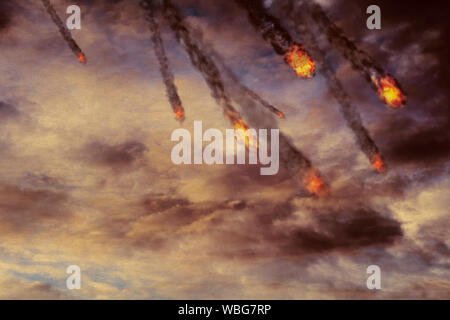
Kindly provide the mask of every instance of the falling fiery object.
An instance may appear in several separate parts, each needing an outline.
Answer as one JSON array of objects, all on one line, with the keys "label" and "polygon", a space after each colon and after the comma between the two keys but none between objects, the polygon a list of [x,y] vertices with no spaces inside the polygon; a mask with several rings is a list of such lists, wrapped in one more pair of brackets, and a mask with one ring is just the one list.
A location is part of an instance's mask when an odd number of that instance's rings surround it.
[{"label": "falling fiery object", "polygon": [[80,62],[84,64],[87,62],[86,58],[84,54],[78,45],[72,37],[71,33],[58,15],[56,11],[52,5],[49,0],[41,0],[48,13],[66,42],[72,51],[77,57]]},{"label": "falling fiery object", "polygon": [[300,78],[304,78],[306,79],[314,77],[316,68],[315,63],[303,47],[297,45],[293,45],[285,55],[286,62],[291,66]]},{"label": "falling fiery object", "polygon": [[181,106],[177,106],[174,111],[175,116],[177,120],[182,121],[180,122],[184,121],[185,117],[185,115],[184,108]]},{"label": "falling fiery object", "polygon": [[387,170],[386,166],[380,154],[376,154],[372,157],[371,162],[373,167],[380,173],[385,173]]},{"label": "falling fiery object", "polygon": [[[244,121],[236,111],[229,109],[226,113],[228,119],[229,119],[240,138],[237,140],[242,141],[245,139],[245,144],[248,150],[251,146],[252,147],[258,148],[258,144],[257,137],[252,134],[251,131],[249,134],[249,129],[250,129],[246,122]],[[246,139],[246,136],[248,136],[248,139]]]},{"label": "falling fiery object", "polygon": [[271,44],[275,52],[279,55],[284,56],[286,63],[294,69],[299,77],[304,78],[312,78],[315,73],[315,64],[303,46],[295,42],[289,32],[285,29],[277,18],[268,13],[267,9],[264,6],[263,1],[259,0],[235,0],[236,3],[247,11],[248,15],[249,21],[262,36],[265,41]]},{"label": "falling fiery object", "polygon": [[381,78],[377,77],[376,75],[372,75],[371,79],[377,88],[378,94],[380,96],[381,100],[385,102],[388,106],[394,109],[403,107],[406,103],[406,97],[399,87],[395,79],[391,76],[387,75]]},{"label": "falling fiery object", "polygon": [[326,184],[322,179],[316,170],[312,168],[307,171],[304,177],[303,183],[304,183],[307,190],[312,194],[314,194],[318,196],[322,196],[328,193],[328,188]]},{"label": "falling fiery object", "polygon": [[178,93],[178,90],[175,84],[175,79],[170,67],[168,58],[165,50],[163,38],[162,38],[158,19],[156,18],[155,13],[161,8],[155,4],[157,3],[150,0],[141,0],[140,5],[145,11],[145,17],[149,25],[154,52],[159,64],[161,74],[166,90],[166,94],[175,116],[178,121],[183,122],[185,118],[185,112],[182,106],[182,102]]},{"label": "falling fiery object", "polygon": [[78,58],[81,63],[86,64],[87,62],[86,56],[81,52],[78,54]]}]

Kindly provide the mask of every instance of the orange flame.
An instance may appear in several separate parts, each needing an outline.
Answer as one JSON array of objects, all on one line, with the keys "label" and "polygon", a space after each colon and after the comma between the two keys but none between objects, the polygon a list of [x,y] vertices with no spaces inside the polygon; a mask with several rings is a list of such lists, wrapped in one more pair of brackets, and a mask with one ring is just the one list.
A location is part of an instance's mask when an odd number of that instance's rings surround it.
[{"label": "orange flame", "polygon": [[315,169],[310,169],[306,174],[303,182],[304,182],[306,188],[309,192],[318,196],[320,196],[324,195],[328,192],[328,188],[326,184]]},{"label": "orange flame", "polygon": [[280,110],[278,113],[277,111],[277,116],[280,118],[284,118],[285,117],[284,112],[283,114]]},{"label": "orange flame", "polygon": [[293,68],[299,77],[304,78],[312,78],[315,74],[315,63],[305,50],[303,47],[297,45],[293,45],[286,54],[285,58],[287,63]]},{"label": "orange flame", "polygon": [[[240,137],[241,142],[244,138],[245,140],[245,144],[248,149],[251,146],[258,148],[258,144],[257,137],[252,134],[248,134],[249,127],[243,119],[236,112],[229,110],[227,112],[227,116],[232,123],[234,128]],[[246,139],[246,135],[248,135],[248,139]]]},{"label": "orange flame", "polygon": [[372,81],[376,86],[378,90],[378,94],[383,102],[384,102],[391,108],[395,109],[403,107],[406,103],[406,97],[404,93],[400,89],[395,79],[388,75],[380,79],[375,75],[372,76]]},{"label": "orange flame", "polygon": [[78,58],[80,62],[86,64],[87,60],[85,56],[81,51],[78,55]]},{"label": "orange flame", "polygon": [[177,106],[174,111],[175,117],[180,121],[184,121],[185,117],[184,112],[184,110],[182,106]]},{"label": "orange flame", "polygon": [[375,169],[377,171],[380,173],[383,173],[387,171],[386,166],[380,154],[376,154],[372,157],[371,161],[372,165]]}]

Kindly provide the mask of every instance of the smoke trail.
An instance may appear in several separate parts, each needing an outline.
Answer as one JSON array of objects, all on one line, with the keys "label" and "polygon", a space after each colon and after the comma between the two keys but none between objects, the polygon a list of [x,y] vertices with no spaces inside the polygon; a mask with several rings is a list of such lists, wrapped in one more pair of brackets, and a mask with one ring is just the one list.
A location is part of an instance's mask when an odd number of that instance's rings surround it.
[{"label": "smoke trail", "polygon": [[[235,76],[226,79],[222,78],[220,70],[213,59],[207,52],[209,46],[204,43],[200,31],[192,31],[184,22],[182,17],[177,8],[174,7],[169,0],[164,0],[164,12],[167,19],[179,42],[182,43],[190,58],[193,65],[201,72],[212,92],[212,95],[224,110],[226,115],[236,128],[236,122],[240,123],[244,122],[236,110],[232,107],[228,95],[229,93],[225,87],[224,83],[225,79],[229,83],[238,80]],[[280,134],[280,162],[294,175],[299,175],[303,183],[309,192],[318,195],[326,193],[327,187],[321,178],[317,170],[313,168],[311,163],[302,152],[296,149],[286,136]],[[252,108],[252,100],[255,101],[254,96],[249,94],[244,88],[244,86],[234,86],[242,90],[240,94],[238,90],[234,91],[233,99],[239,102],[242,108]],[[225,72],[226,77],[231,75]],[[259,104],[261,102],[256,99]]]},{"label": "smoke trail", "polygon": [[211,52],[211,54],[218,65],[223,74],[225,74],[228,79],[228,83],[238,87],[238,89],[242,95],[246,95],[251,99],[257,102],[258,104],[266,109],[280,118],[284,118],[285,117],[284,113],[261,97],[255,92],[240,82],[236,75],[232,72],[224,62],[221,56],[216,52]]},{"label": "smoke trail", "polygon": [[43,4],[51,18],[58,28],[61,34],[74,54],[76,55],[80,62],[85,64],[87,61],[85,55],[77,44],[72,37],[70,32],[64,24],[63,22],[57,14],[54,8],[48,0],[42,0]]},{"label": "smoke trail", "polygon": [[139,3],[144,9],[146,13],[146,20],[150,23],[151,39],[153,43],[154,51],[159,63],[161,75],[166,88],[166,93],[176,118],[181,122],[184,121],[184,110],[174,82],[174,76],[170,69],[168,59],[165,50],[163,41],[160,32],[160,28],[154,14],[156,6],[152,5],[152,0],[143,0]]},{"label": "smoke trail", "polygon": [[238,123],[240,121],[240,117],[238,113],[231,104],[224,87],[219,70],[211,58],[206,55],[200,48],[192,37],[183,21],[183,19],[177,8],[168,0],[163,0],[163,9],[164,15],[176,37],[177,41],[181,44],[188,54],[193,65],[195,67],[200,71],[211,91],[212,95],[223,109],[230,121],[234,124]]},{"label": "smoke trail", "polygon": [[284,29],[276,18],[268,14],[261,0],[235,0],[238,5],[239,5],[247,11],[249,20],[256,30],[262,34],[263,39],[270,43],[277,54],[284,56],[286,63],[294,69],[299,77],[304,78],[310,78],[314,76],[315,72],[315,64],[303,46],[294,42],[288,31]]},{"label": "smoke trail", "polygon": [[[270,112],[276,115],[280,118],[284,118],[285,117],[284,113],[263,98],[254,91],[242,83],[230,68],[226,64],[222,56],[214,49],[212,45],[203,41],[197,41],[198,44],[202,49],[205,52],[215,61],[216,65],[221,73],[229,89],[233,90],[234,88],[239,94],[239,95],[248,97],[251,100],[256,102],[260,106],[261,106]],[[203,36],[200,30],[191,27],[190,32],[195,39],[202,39]],[[259,110],[254,109],[250,115],[254,115]]]},{"label": "smoke trail", "polygon": [[319,4],[313,1],[307,1],[307,8],[313,19],[326,34],[329,42],[352,64],[353,68],[359,71],[366,79],[370,83],[372,88],[376,91],[382,101],[392,108],[398,108],[403,107],[406,103],[406,96],[404,92],[397,81],[390,75],[368,54],[364,51],[357,48],[355,44],[344,35],[343,31],[332,22]]},{"label": "smoke trail", "polygon": [[351,102],[350,98],[325,55],[318,45],[314,34],[309,25],[307,18],[304,14],[305,4],[298,5],[298,3],[294,4],[292,0],[288,0],[283,11],[294,24],[296,29],[297,35],[302,38],[302,41],[306,43],[316,61],[320,66],[326,79],[329,90],[338,102],[340,107],[340,111],[348,126],[353,132],[359,146],[372,164],[378,172],[383,172],[386,168],[378,148],[365,127],[363,126],[361,117],[355,106]]}]

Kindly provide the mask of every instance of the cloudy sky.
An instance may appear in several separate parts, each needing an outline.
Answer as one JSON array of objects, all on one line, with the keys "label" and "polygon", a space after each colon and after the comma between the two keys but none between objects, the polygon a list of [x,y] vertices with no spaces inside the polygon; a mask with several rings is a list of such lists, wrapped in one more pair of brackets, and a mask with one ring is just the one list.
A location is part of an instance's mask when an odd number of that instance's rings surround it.
[{"label": "cloudy sky", "polygon": [[[359,299],[450,298],[450,240],[449,117],[448,10],[440,0],[424,4],[407,1],[376,1],[382,11],[382,30],[367,30],[365,9],[374,1],[326,0],[319,1],[334,22],[353,40],[399,80],[408,95],[407,107],[394,111],[383,105],[360,74],[318,33],[321,44],[387,163],[389,171],[381,175],[374,172],[343,119],[319,69],[314,79],[300,80],[249,23],[245,12],[231,1],[174,0],[191,25],[202,29],[205,40],[213,45],[240,80],[287,114],[277,125],[297,149],[304,153],[327,181],[331,193],[320,198],[308,193],[298,178],[280,169],[280,175],[261,177],[257,166],[175,165],[170,160],[172,131],[180,127],[192,130],[194,120],[203,120],[203,128],[231,128],[209,89],[167,26],[162,27],[166,48],[186,114],[186,121],[180,125],[174,118],[165,93],[143,11],[136,0],[51,1],[64,20],[67,6],[78,3],[82,12],[82,28],[71,33],[86,54],[89,63],[80,64],[59,33],[39,0],[0,1],[0,299],[87,299]],[[67,266],[79,265],[82,273],[82,290],[66,290]],[[382,273],[382,290],[367,290],[368,265],[379,265]],[[261,118],[273,123],[270,114],[236,105],[250,124]],[[280,1],[274,0],[269,10],[297,40],[293,27],[281,14]]]}]

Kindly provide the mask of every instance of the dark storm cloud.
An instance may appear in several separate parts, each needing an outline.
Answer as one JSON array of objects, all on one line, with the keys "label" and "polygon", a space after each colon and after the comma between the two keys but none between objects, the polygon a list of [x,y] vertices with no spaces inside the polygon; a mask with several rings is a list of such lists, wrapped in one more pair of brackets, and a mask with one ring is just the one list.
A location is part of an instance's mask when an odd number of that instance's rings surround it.
[{"label": "dark storm cloud", "polygon": [[87,160],[93,164],[102,166],[117,170],[129,169],[140,160],[143,159],[144,155],[147,150],[146,146],[139,142],[133,141],[129,141],[124,143],[112,145],[100,142],[91,143],[85,148]]},{"label": "dark storm cloud", "polygon": [[397,164],[410,164],[426,166],[433,165],[442,165],[450,159],[450,117],[444,115],[440,117],[429,118],[426,123],[407,117],[393,117],[385,120],[382,126],[378,128],[377,133],[385,142],[383,148],[388,159]]},{"label": "dark storm cloud", "polygon": [[[360,248],[375,246],[390,246],[403,235],[400,223],[386,214],[382,214],[369,207],[348,206],[341,208],[312,208],[307,216],[298,217],[295,213],[299,209],[289,202],[284,203],[259,203],[251,206],[251,213],[246,211],[238,225],[233,225],[231,221],[226,221],[213,227],[217,242],[223,243],[219,251],[225,256],[232,255],[243,258],[274,257],[295,257],[299,258],[313,254],[320,254],[333,251],[348,252],[355,252]],[[303,223],[303,219],[308,219],[308,224]]]},{"label": "dark storm cloud", "polygon": [[0,34],[4,31],[9,28],[12,22],[12,13],[13,15],[12,7],[10,2],[6,0],[1,0],[0,3]]},{"label": "dark storm cloud", "polygon": [[6,102],[0,101],[0,122],[6,119],[11,118],[17,117],[20,113],[16,107],[15,107],[11,104]]},{"label": "dark storm cloud", "polygon": [[239,211],[245,209],[245,202],[241,201],[208,202],[198,203],[193,203],[183,198],[179,198],[166,194],[154,194],[145,196],[137,202],[129,204],[129,208],[126,216],[121,216],[109,215],[101,218],[98,222],[98,226],[102,229],[113,239],[131,247],[141,248],[145,248],[153,250],[161,250],[183,238],[177,235],[182,229],[201,220],[219,210],[227,209]]},{"label": "dark storm cloud", "polygon": [[71,216],[71,214],[66,205],[69,199],[67,193],[38,189],[28,189],[13,185],[0,184],[0,225],[10,227],[15,231],[30,231],[29,228],[36,229],[42,224],[47,227],[52,224],[52,221],[61,221]]}]

